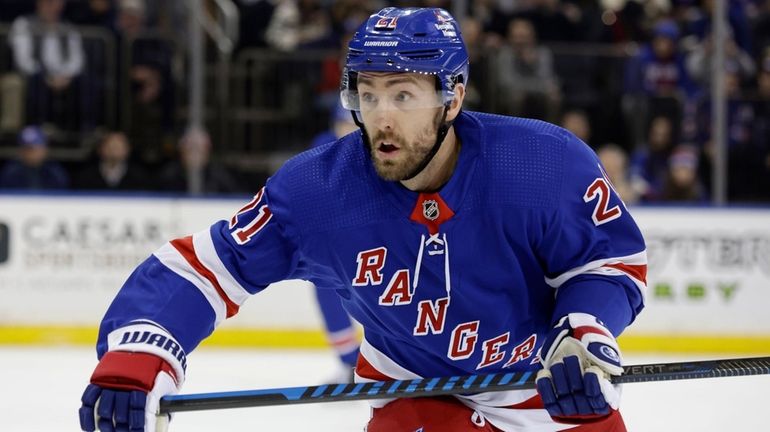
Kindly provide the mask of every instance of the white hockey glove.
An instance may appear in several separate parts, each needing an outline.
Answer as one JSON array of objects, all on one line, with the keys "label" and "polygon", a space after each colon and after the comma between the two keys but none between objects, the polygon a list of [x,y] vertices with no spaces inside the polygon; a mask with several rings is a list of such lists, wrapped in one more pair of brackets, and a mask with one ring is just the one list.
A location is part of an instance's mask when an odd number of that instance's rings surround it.
[{"label": "white hockey glove", "polygon": [[610,331],[594,316],[583,313],[573,313],[561,318],[548,335],[541,351],[543,368],[537,375],[537,389],[549,414],[555,419],[575,423],[594,420],[605,416],[618,409],[620,400],[620,389],[610,383],[609,377],[623,374],[622,361],[617,343]]}]

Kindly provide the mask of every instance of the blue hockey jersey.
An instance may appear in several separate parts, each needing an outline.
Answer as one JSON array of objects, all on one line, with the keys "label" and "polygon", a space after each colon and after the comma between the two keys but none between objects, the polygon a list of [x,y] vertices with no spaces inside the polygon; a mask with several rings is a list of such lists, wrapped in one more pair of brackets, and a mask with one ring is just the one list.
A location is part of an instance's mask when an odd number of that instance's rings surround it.
[{"label": "blue hockey jersey", "polygon": [[[590,149],[565,129],[538,121],[463,111],[453,124],[462,147],[454,174],[437,193],[417,193],[377,177],[359,131],[290,159],[267,183],[263,189],[235,215],[189,237],[169,241],[133,272],[108,310],[99,332],[99,356],[119,343],[120,330],[146,321],[163,328],[188,352],[213,331],[222,320],[237,313],[240,304],[275,281],[307,278],[320,286],[335,287],[349,312],[365,329],[357,374],[369,379],[421,377],[538,369],[538,350],[554,321],[572,311],[596,315],[617,336],[643,308],[647,258],[642,235]],[[534,395],[534,391],[471,400],[467,403],[508,408]],[[534,418],[520,421],[495,419],[499,428],[551,422],[545,410]]]}]

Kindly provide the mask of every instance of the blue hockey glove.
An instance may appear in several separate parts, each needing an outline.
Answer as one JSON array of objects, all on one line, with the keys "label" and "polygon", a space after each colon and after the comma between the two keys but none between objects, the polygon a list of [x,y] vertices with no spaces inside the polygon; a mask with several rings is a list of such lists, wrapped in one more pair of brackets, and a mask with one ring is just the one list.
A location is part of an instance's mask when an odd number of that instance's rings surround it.
[{"label": "blue hockey glove", "polygon": [[151,353],[112,351],[105,354],[97,366],[81,399],[82,405],[79,411],[81,430],[86,431],[104,431],[156,432],[156,414],[161,396],[177,393],[178,389],[176,374],[173,367],[163,359]]},{"label": "blue hockey glove", "polygon": [[621,375],[623,371],[619,348],[611,332],[594,316],[583,313],[572,313],[561,318],[548,335],[541,351],[543,369],[538,372],[536,383],[538,391],[549,414],[556,420],[574,423],[590,421],[603,417],[618,409],[620,400],[620,390],[610,383],[609,377]]}]

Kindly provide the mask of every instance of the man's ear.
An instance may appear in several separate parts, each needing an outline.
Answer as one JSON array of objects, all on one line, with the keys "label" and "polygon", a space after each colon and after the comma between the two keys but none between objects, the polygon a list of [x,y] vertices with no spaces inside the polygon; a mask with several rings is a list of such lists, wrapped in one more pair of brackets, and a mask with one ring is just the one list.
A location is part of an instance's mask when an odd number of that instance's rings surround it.
[{"label": "man's ear", "polygon": [[455,85],[454,93],[455,91],[454,97],[447,112],[446,121],[452,121],[456,118],[460,111],[465,95],[465,88],[464,84],[459,83]]}]

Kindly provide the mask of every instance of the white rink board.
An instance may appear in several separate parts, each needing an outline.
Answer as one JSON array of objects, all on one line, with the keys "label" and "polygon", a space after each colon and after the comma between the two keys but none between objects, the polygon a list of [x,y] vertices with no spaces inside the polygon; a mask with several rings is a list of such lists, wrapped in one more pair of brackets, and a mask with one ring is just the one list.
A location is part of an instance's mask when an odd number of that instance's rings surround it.
[{"label": "white rink board", "polygon": [[725,335],[770,335],[770,316],[767,311],[770,300],[770,210],[748,209],[674,208],[632,208],[632,213],[645,237],[648,254],[648,283],[647,306],[634,325],[628,328],[627,334],[646,333],[676,335],[694,334]]},{"label": "white rink board", "polygon": [[[228,218],[246,201],[230,199],[193,199],[41,196],[33,197],[0,195],[0,296],[8,301],[0,302],[0,325],[96,325],[109,303],[134,266],[167,240],[204,229],[217,219]],[[648,242],[649,267],[647,307],[634,326],[628,329],[630,334],[770,334],[770,314],[763,313],[770,302],[770,209],[761,210],[677,208],[631,208]],[[301,281],[289,281],[272,286],[247,303],[225,326],[285,329],[317,329],[321,324],[310,285]],[[8,239],[2,239],[2,226],[7,227]],[[8,248],[6,260],[3,251],[4,242]]]}]

